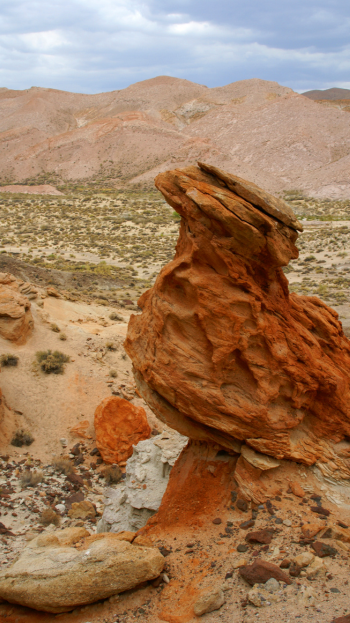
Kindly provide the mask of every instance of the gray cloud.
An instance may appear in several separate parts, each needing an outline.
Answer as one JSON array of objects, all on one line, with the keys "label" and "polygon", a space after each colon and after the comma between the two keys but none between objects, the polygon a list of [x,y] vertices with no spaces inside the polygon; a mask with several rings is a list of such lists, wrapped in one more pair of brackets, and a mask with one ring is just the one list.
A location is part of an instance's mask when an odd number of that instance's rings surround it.
[{"label": "gray cloud", "polygon": [[212,87],[251,77],[274,80],[298,90],[343,86],[349,88],[350,50],[348,34],[350,27],[350,6],[347,0],[287,0],[247,0],[243,3],[230,0],[149,0],[53,0],[3,0],[1,5],[0,48],[0,84],[9,88],[27,88],[33,85],[83,92],[98,92],[122,88],[136,81],[163,74],[186,78]]}]

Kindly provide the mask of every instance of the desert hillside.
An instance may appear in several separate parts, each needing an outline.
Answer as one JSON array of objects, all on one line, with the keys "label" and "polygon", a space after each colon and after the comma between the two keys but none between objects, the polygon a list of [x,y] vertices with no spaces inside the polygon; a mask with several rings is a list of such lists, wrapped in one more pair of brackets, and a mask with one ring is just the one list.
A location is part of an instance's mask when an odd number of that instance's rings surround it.
[{"label": "desert hillside", "polygon": [[350,131],[346,105],[325,106],[276,83],[255,79],[241,81],[217,88],[210,88],[181,79],[162,76],[128,86],[122,90],[93,95],[79,94],[35,87],[24,91],[0,89],[1,184],[30,182],[62,184],[66,181],[116,187],[132,184],[151,185],[156,174],[164,170],[193,163],[199,159],[239,174],[274,192],[298,188],[314,196],[347,198],[350,194],[348,175],[350,152]]}]

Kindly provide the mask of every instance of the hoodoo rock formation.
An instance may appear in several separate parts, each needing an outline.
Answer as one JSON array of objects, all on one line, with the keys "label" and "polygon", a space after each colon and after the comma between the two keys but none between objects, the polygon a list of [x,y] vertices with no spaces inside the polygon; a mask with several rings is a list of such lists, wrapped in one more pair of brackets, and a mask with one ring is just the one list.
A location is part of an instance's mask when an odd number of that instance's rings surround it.
[{"label": "hoodoo rock formation", "polygon": [[291,294],[282,268],[299,255],[295,245],[301,225],[284,202],[266,193],[253,184],[200,162],[198,166],[159,174],[155,183],[167,201],[181,216],[180,234],[174,259],[162,269],[153,288],[141,296],[138,303],[144,313],[131,317],[125,347],[133,362],[136,381],[142,396],[160,419],[190,438],[214,443],[234,453],[240,453],[243,442],[247,451],[239,458],[238,472],[246,470],[261,472],[249,459],[252,450],[277,459],[289,459],[309,465],[315,464],[338,479],[350,477],[350,343],[344,334],[336,313],[317,298]]}]

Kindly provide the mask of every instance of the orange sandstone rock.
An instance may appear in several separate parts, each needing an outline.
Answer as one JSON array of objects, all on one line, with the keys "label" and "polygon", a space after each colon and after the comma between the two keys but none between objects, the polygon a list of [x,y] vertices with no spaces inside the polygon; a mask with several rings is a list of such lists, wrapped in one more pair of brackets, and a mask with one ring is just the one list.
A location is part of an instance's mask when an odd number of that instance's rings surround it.
[{"label": "orange sandstone rock", "polygon": [[290,482],[289,486],[293,494],[298,497],[302,498],[305,496],[305,492],[298,482]]},{"label": "orange sandstone rock", "polygon": [[126,460],[132,455],[133,447],[140,441],[149,438],[151,434],[151,429],[148,423],[145,410],[141,407],[137,407],[126,400],[118,397],[113,396],[105,398],[95,411],[94,422],[96,434],[96,444],[102,456],[103,460],[107,463],[119,463]]},{"label": "orange sandstone rock", "polygon": [[0,276],[0,334],[2,337],[18,344],[24,344],[27,338],[33,330],[34,324],[33,318],[30,309],[31,305],[28,298],[20,293],[18,283],[12,275],[1,273]]},{"label": "orange sandstone rock", "polygon": [[199,166],[159,174],[155,183],[168,202],[181,216],[180,234],[174,259],[161,270],[153,287],[138,299],[143,314],[130,318],[125,347],[133,362],[138,390],[159,418],[180,432],[194,439],[217,443],[222,447],[238,453],[242,443],[264,454],[280,459],[289,459],[310,465],[317,462],[322,472],[334,468],[338,478],[350,478],[350,466],[338,453],[336,443],[350,437],[350,343],[344,334],[336,313],[317,298],[290,294],[282,267],[299,256],[295,243],[301,226],[288,206],[250,183],[200,162]]}]

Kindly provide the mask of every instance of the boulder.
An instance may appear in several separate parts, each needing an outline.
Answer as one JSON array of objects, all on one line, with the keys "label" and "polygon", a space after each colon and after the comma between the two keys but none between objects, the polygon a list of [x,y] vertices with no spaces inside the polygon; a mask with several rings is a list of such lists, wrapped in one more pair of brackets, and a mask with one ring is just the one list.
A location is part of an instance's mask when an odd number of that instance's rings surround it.
[{"label": "boulder", "polygon": [[106,488],[104,501],[105,509],[102,518],[97,526],[97,530],[103,532],[107,531],[116,532],[123,530],[137,530],[144,526],[148,520],[159,508],[167,486],[171,469],[182,450],[187,443],[187,438],[174,431],[170,433],[165,432],[150,439],[141,441],[134,447],[133,454],[126,463],[126,473],[125,484]]},{"label": "boulder", "polygon": [[140,441],[149,438],[151,434],[151,429],[148,423],[145,410],[141,407],[137,407],[126,400],[115,396],[111,396],[104,399],[95,411],[94,422],[96,437],[96,445],[100,452],[104,462],[113,464],[126,461],[132,454],[134,446]]},{"label": "boulder", "polygon": [[69,517],[73,519],[90,519],[95,517],[96,513],[95,509],[93,505],[89,500],[83,500],[78,502],[72,502],[70,510],[68,512]]},{"label": "boulder", "polygon": [[13,603],[43,611],[55,613],[66,612],[80,606],[94,602],[133,588],[142,582],[154,579],[160,575],[164,566],[164,559],[158,549],[134,545],[113,534],[103,534],[90,536],[86,530],[79,528],[69,528],[52,533],[40,535],[29,543],[15,562],[0,573],[0,598]]},{"label": "boulder", "polygon": [[240,452],[242,442],[256,451],[276,459],[289,459],[309,465],[318,464],[321,471],[333,471],[336,479],[349,479],[350,466],[339,450],[341,440],[350,447],[350,387],[348,381],[350,369],[350,343],[344,333],[336,312],[316,297],[300,296],[289,291],[283,267],[298,256],[296,241],[301,227],[289,206],[248,182],[211,166],[200,163],[196,166],[160,173],[154,182],[169,204],[181,217],[180,232],[174,259],[161,270],[153,287],[142,295],[138,302],[143,314],[130,317],[125,347],[133,363],[135,379],[140,393],[159,418],[181,433],[193,439],[218,444],[227,450]]},{"label": "boulder", "polygon": [[31,305],[28,298],[20,293],[19,288],[19,284],[13,275],[6,273],[0,273],[0,334],[2,337],[18,344],[24,344],[27,338],[32,332],[34,325],[33,318],[30,309]]}]

